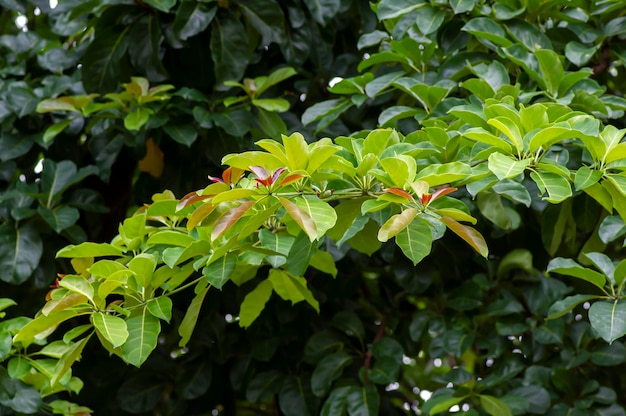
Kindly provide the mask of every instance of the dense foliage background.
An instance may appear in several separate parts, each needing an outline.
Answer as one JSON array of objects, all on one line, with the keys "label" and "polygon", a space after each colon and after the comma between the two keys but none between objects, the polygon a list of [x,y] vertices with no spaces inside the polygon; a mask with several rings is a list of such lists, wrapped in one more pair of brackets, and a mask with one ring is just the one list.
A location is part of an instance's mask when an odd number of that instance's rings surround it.
[{"label": "dense foliage background", "polygon": [[[76,414],[92,409],[95,414],[351,414],[479,414],[624,415],[626,306],[622,303],[624,275],[622,241],[626,212],[623,132],[602,126],[625,127],[626,8],[621,0],[500,0],[382,0],[374,4],[358,0],[78,1],[1,0],[0,40],[0,251],[2,296],[16,301],[0,325],[0,414],[48,412]],[[246,281],[207,291],[193,335],[182,348],[178,329],[195,295],[192,289],[172,294],[173,310],[151,355],[137,369],[110,355],[93,337],[66,379],[47,385],[66,349],[40,351],[36,345],[63,339],[57,333],[38,339],[28,351],[11,339],[44,304],[58,273],[71,273],[77,266],[54,257],[62,247],[87,241],[107,242],[126,229],[117,226],[144,204],[183,196],[210,183],[206,176],[222,177],[222,156],[251,149],[257,140],[301,131],[310,144],[323,137],[339,138],[346,161],[362,162],[350,143],[378,127],[395,128],[404,147],[395,148],[417,160],[418,171],[457,162],[435,173],[460,188],[448,198],[465,204],[490,250],[487,260],[451,232],[438,236],[424,259],[412,258],[399,243],[377,241],[377,230],[386,221],[339,224],[327,233],[323,248],[335,259],[336,278],[311,267],[303,275],[319,306],[319,314],[309,301],[294,304],[274,295],[245,330],[239,324],[241,302],[270,272],[267,265]],[[531,134],[535,127],[551,131],[534,150],[513,146],[517,135]],[[343,186],[336,183],[319,192],[324,198]],[[63,333],[84,322],[79,320],[59,326]],[[374,179],[386,185],[387,166]]]}]

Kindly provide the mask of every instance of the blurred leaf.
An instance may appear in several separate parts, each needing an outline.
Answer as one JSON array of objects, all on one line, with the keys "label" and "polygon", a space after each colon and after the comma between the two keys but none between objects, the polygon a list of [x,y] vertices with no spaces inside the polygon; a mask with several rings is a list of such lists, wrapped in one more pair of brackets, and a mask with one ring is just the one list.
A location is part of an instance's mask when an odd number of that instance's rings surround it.
[{"label": "blurred leaf", "polygon": [[264,280],[257,285],[255,289],[248,293],[241,304],[239,316],[240,318],[239,325],[245,328],[250,326],[263,310],[273,291],[273,286],[271,280]]},{"label": "blurred leaf", "polygon": [[207,4],[200,2],[186,0],[181,2],[177,10],[173,25],[173,29],[180,39],[185,40],[202,32],[207,28],[215,16],[217,9],[216,4]]},{"label": "blurred leaf", "polygon": [[14,285],[21,284],[30,278],[39,265],[43,252],[43,246],[41,238],[34,226],[29,224],[20,227],[12,226],[6,221],[0,228],[0,262],[3,272],[0,276],[1,280]]},{"label": "blurred leaf", "polygon": [[98,31],[97,35],[89,45],[83,58],[82,77],[85,90],[89,92],[104,93],[115,90],[120,79],[125,79],[125,74],[126,70],[122,59],[128,49],[129,43],[129,38],[128,34],[132,26],[110,26]]},{"label": "blurred leaf", "polygon": [[224,81],[241,79],[249,61],[248,54],[248,40],[245,29],[240,21],[228,15],[223,15],[214,17],[212,24],[210,47],[211,55],[214,64],[217,89],[225,89],[222,85]]},{"label": "blurred leaf", "polygon": [[311,378],[311,387],[314,394],[319,397],[325,396],[330,388],[334,380],[341,376],[345,367],[349,365],[352,361],[352,357],[343,352],[339,352],[323,357],[317,364]]}]

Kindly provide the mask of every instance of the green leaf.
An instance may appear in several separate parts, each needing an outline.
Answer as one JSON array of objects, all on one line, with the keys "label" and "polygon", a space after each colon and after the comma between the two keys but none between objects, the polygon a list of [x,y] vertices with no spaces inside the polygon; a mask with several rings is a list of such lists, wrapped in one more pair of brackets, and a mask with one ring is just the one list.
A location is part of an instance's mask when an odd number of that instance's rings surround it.
[{"label": "green leaf", "polygon": [[283,98],[262,98],[260,99],[252,99],[251,103],[255,106],[271,112],[284,112],[288,111],[290,107],[290,102]]},{"label": "green leaf", "polygon": [[317,241],[311,242],[305,233],[301,232],[297,237],[291,246],[287,258],[287,270],[292,274],[298,276],[302,276],[308,267],[312,257],[317,253],[318,243]]},{"label": "green leaf", "polygon": [[326,401],[325,401],[321,411],[321,416],[344,416],[347,411],[347,397],[350,390],[353,386],[344,386],[335,389],[332,391]]},{"label": "green leaf", "polygon": [[106,93],[115,90],[118,85],[120,79],[127,79],[124,66],[123,58],[129,46],[129,38],[128,34],[132,26],[130,25],[112,25],[98,30],[94,39],[88,46],[82,61],[82,67],[81,69],[83,86],[87,92]]},{"label": "green leaf", "polygon": [[518,125],[518,124],[509,118],[504,116],[498,116],[488,119],[487,122],[488,124],[496,128],[505,135],[519,152],[523,150],[522,139],[522,134]]},{"label": "green leaf", "polygon": [[175,141],[188,147],[190,147],[196,140],[198,136],[197,129],[191,124],[176,125],[174,124],[167,124],[163,126],[164,131]]},{"label": "green leaf", "polygon": [[494,43],[494,44],[505,47],[511,46],[512,42],[508,40],[504,29],[497,23],[491,19],[484,17],[476,17],[467,22],[461,29],[462,30],[470,33],[480,39],[484,39]]},{"label": "green leaf", "polygon": [[44,208],[43,206],[39,206],[37,210],[41,216],[55,232],[59,233],[73,225],[78,221],[80,214],[76,208],[67,206],[62,206],[51,209]]},{"label": "green leaf", "polygon": [[43,142],[47,144],[51,142],[55,137],[63,131],[70,125],[73,120],[69,119],[52,125],[47,128],[43,135]]},{"label": "green leaf", "polygon": [[512,36],[515,39],[529,50],[534,51],[538,49],[552,49],[553,47],[550,40],[538,26],[521,19],[515,19],[506,23],[507,30]]},{"label": "green leaf", "polygon": [[153,113],[150,109],[143,107],[138,107],[124,117],[124,127],[128,130],[138,130],[146,124],[150,117]]},{"label": "green leaf", "polygon": [[267,111],[261,108],[258,109],[257,121],[259,125],[265,134],[270,137],[278,137],[282,134],[284,134],[287,130],[286,124],[278,114],[274,112]]},{"label": "green leaf", "polygon": [[220,290],[225,283],[226,283],[232,274],[237,264],[238,255],[234,253],[228,253],[228,254],[219,258],[215,261],[203,268],[202,273],[206,278],[208,283]]},{"label": "green leaf", "polygon": [[459,223],[451,218],[443,216],[439,219],[452,231],[464,240],[482,256],[487,258],[488,254],[488,248],[483,236],[473,228]]},{"label": "green leaf", "polygon": [[86,297],[93,303],[94,289],[91,283],[85,278],[81,276],[73,275],[68,275],[59,281],[59,286],[66,288],[70,291],[84,295]]},{"label": "green leaf", "polygon": [[344,352],[339,352],[325,356],[319,361],[316,366],[311,377],[311,388],[314,394],[319,397],[325,396],[330,388],[334,380],[340,377],[343,372],[344,368],[351,364],[353,358]]},{"label": "green leaf", "polygon": [[418,213],[417,209],[413,208],[408,208],[400,213],[395,215],[390,218],[383,224],[378,233],[378,241],[385,242],[395,236],[401,231],[405,229],[414,219]]},{"label": "green leaf", "polygon": [[130,270],[135,273],[135,278],[138,284],[144,289],[149,287],[151,282],[153,273],[156,268],[156,258],[151,254],[145,253],[141,253],[132,258],[128,264]]},{"label": "green leaf", "polygon": [[196,285],[196,293],[189,306],[179,327],[178,332],[181,337],[179,344],[180,347],[185,347],[190,339],[194,329],[205,297],[209,289],[205,282],[201,281]]},{"label": "green leaf", "polygon": [[185,40],[202,32],[206,29],[213,19],[217,11],[218,7],[214,4],[207,4],[200,2],[186,0],[181,2],[177,10],[173,25],[173,31],[180,39]]},{"label": "green leaf", "polygon": [[114,349],[125,343],[129,336],[126,323],[122,318],[100,312],[92,313],[90,317],[92,323],[101,336],[111,343]]},{"label": "green leaf", "polygon": [[544,172],[537,171],[531,172],[530,176],[537,185],[540,191],[540,196],[548,192],[548,197],[541,197],[551,203],[559,203],[572,196],[572,192],[570,184],[568,180],[562,176],[551,172]]},{"label": "green leaf", "polygon": [[[272,42],[279,44],[282,43],[285,36],[285,25],[283,11],[277,2],[270,0],[249,0],[238,4],[240,9],[247,20],[263,37],[262,42],[263,45],[268,45]],[[257,95],[262,93],[257,90]]]},{"label": "green leaf", "polygon": [[603,172],[599,170],[593,170],[586,166],[583,166],[577,170],[574,177],[574,185],[576,190],[582,190],[587,188],[593,185],[599,181],[603,174]]},{"label": "green leaf", "polygon": [[563,65],[557,53],[549,49],[541,49],[534,52],[538,62],[541,75],[545,82],[549,93],[555,97],[558,95],[558,88],[564,74]]},{"label": "green leaf", "polygon": [[348,411],[349,416],[374,416],[379,414],[380,398],[377,389],[373,383],[368,383],[365,387],[355,386],[351,387],[347,397]]},{"label": "green leaf", "polygon": [[82,180],[87,176],[96,173],[97,169],[93,166],[86,167],[78,170],[73,162],[65,160],[58,163],[58,164],[49,159],[44,159],[43,164],[43,168],[41,180],[41,185],[42,191],[48,195],[46,200],[42,201],[47,208],[52,208],[55,197],[70,186]]},{"label": "green leaf", "polygon": [[582,303],[591,301],[592,300],[598,298],[598,296],[592,295],[585,295],[579,294],[577,295],[569,296],[565,298],[554,303],[549,309],[547,319],[555,319],[560,317],[568,313],[577,306]]},{"label": "green leaf", "polygon": [[412,261],[415,266],[418,263],[430,253],[433,238],[429,223],[419,217],[413,219],[405,228],[397,233],[395,241],[397,245],[401,248],[404,254]]},{"label": "green leaf", "polygon": [[356,313],[352,311],[340,311],[332,317],[331,323],[337,328],[343,331],[349,335],[355,336],[360,340],[364,339],[365,334],[363,325],[360,319]]},{"label": "green leaf", "polygon": [[335,262],[331,254],[325,251],[319,251],[318,249],[309,261],[309,265],[314,268],[325,273],[329,274],[334,277],[336,277],[338,272]]},{"label": "green leaf", "polygon": [[[257,96],[259,96],[265,91],[269,88],[279,83],[284,80],[289,78],[297,74],[297,72],[294,68],[288,67],[284,67],[276,70],[271,73],[267,77],[261,85],[257,85]],[[277,20],[273,20],[272,23],[275,24]]]},{"label": "green leaf", "polygon": [[295,198],[295,204],[314,221],[316,230],[317,230],[316,239],[322,239],[326,232],[334,226],[337,220],[337,215],[334,209],[328,203],[317,197],[311,195],[307,196]]},{"label": "green leaf", "polygon": [[378,5],[377,11],[377,15],[380,20],[390,19],[402,16],[407,14],[414,10],[424,6],[426,3],[421,0],[382,0]]},{"label": "green leaf", "polygon": [[149,6],[153,7],[158,10],[163,12],[168,13],[172,7],[176,4],[177,0],[143,0],[144,3]]},{"label": "green leaf", "polygon": [[171,299],[167,296],[160,296],[156,298],[149,299],[146,305],[148,312],[155,317],[163,320],[169,323],[172,315],[172,303]]},{"label": "green leaf", "polygon": [[439,9],[439,10],[431,6],[425,6],[427,7],[422,7],[420,11],[417,15],[416,23],[418,28],[422,34],[427,35],[436,32],[443,23],[447,15],[446,11]]},{"label": "green leaf", "polygon": [[246,390],[246,400],[252,403],[260,403],[275,395],[279,390],[284,381],[284,376],[275,370],[272,370],[258,373],[250,380]]},{"label": "green leaf", "polygon": [[246,328],[250,326],[263,310],[273,291],[273,287],[272,283],[268,278],[259,283],[251,292],[247,294],[240,306],[239,323],[240,326]]},{"label": "green leaf", "polygon": [[469,12],[474,8],[475,4],[475,0],[449,0],[449,3],[452,8],[454,12],[454,14],[459,14]]},{"label": "green leaf", "polygon": [[226,212],[219,218],[215,221],[213,229],[211,232],[211,240],[215,241],[215,240],[221,236],[247,212],[255,203],[255,201],[245,201],[238,206]]},{"label": "green leaf", "polygon": [[516,160],[508,156],[498,152],[495,152],[489,155],[488,162],[489,169],[501,180],[508,178],[512,178],[517,176],[524,172],[524,170],[531,164],[531,159]]},{"label": "green leaf", "polygon": [[513,151],[513,147],[503,138],[497,136],[487,131],[481,127],[473,127],[464,132],[463,136],[475,141],[487,144],[488,145],[493,146],[501,150],[506,154],[511,154]]},{"label": "green leaf", "polygon": [[453,406],[457,404],[466,399],[466,396],[455,397],[450,395],[438,395],[440,396],[431,397],[424,405],[423,410],[428,414],[433,416],[437,414],[442,412],[447,411]]},{"label": "green leaf", "polygon": [[495,416],[512,416],[510,408],[503,402],[495,397],[489,395],[479,394],[480,400],[480,404],[490,415]]},{"label": "green leaf", "polygon": [[294,304],[299,302],[305,299],[319,314],[319,303],[313,296],[307,285],[307,281],[302,277],[295,276],[281,269],[270,269],[268,279],[271,283],[274,290],[282,299],[290,301]]},{"label": "green leaf", "polygon": [[43,253],[43,245],[39,233],[33,225],[29,224],[19,227],[11,226],[11,224],[5,222],[0,228],[0,267],[2,267],[1,280],[15,285],[23,283],[32,275],[39,265],[40,260]]},{"label": "green leaf", "polygon": [[245,29],[241,22],[228,14],[224,14],[213,18],[210,45],[211,57],[213,61],[216,80],[217,89],[226,89],[220,85],[225,81],[242,79],[245,70],[249,62],[248,51],[248,37]]},{"label": "green leaf", "polygon": [[114,256],[121,257],[124,253],[123,249],[120,248],[107,243],[98,243],[87,242],[77,245],[69,245],[58,251],[56,255],[57,258],[84,258],[93,257]]},{"label": "green leaf", "polygon": [[620,300],[616,300],[612,302],[604,301],[599,301],[592,304],[588,312],[590,323],[592,327],[604,340],[610,344],[617,339],[626,334],[626,301]]},{"label": "green leaf", "polygon": [[156,346],[161,329],[160,322],[158,318],[148,313],[147,308],[143,308],[139,315],[132,317],[126,321],[128,332],[128,339],[121,347],[121,356],[128,363],[138,367],[142,365]]},{"label": "green leaf", "polygon": [[318,237],[318,232],[316,223],[309,214],[309,213],[304,210],[289,200],[283,197],[279,197],[280,203],[286,210],[289,215],[298,225],[309,237],[310,241],[315,241]]},{"label": "green leaf", "polygon": [[604,292],[604,286],[607,282],[607,278],[603,275],[593,270],[584,267],[575,262],[574,260],[560,257],[558,257],[551,260],[548,265],[546,271],[550,273],[557,273],[568,276],[579,278],[593,284]]},{"label": "green leaf", "polygon": [[304,2],[316,22],[323,26],[325,26],[330,23],[331,19],[333,19],[341,7],[341,3],[334,0],[304,0]]},{"label": "green leaf", "polygon": [[36,337],[41,334],[48,334],[54,330],[59,324],[78,315],[78,311],[71,309],[68,309],[46,315],[40,315],[30,321],[19,330],[13,339],[14,344],[20,342],[25,348],[33,342],[34,342]]},{"label": "green leaf", "polygon": [[530,207],[532,200],[530,195],[527,189],[524,185],[519,183],[512,180],[503,180],[500,181],[492,187],[492,190],[498,194],[511,200],[515,202],[523,204],[527,207]]},{"label": "green leaf", "polygon": [[565,55],[569,61],[580,67],[584,66],[588,61],[592,58],[596,51],[596,47],[589,47],[579,42],[575,41],[571,41],[566,44],[565,49]]},{"label": "green leaf", "polygon": [[430,187],[446,184],[466,179],[473,174],[471,167],[464,163],[460,162],[449,162],[451,163],[439,164],[431,164],[417,173],[416,178],[427,182]]}]

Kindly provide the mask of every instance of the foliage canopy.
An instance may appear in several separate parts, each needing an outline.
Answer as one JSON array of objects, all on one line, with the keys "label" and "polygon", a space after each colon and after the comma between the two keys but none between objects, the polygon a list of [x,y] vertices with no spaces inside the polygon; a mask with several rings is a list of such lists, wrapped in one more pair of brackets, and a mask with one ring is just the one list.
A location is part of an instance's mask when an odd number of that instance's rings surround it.
[{"label": "foliage canopy", "polygon": [[47,1],[2,1],[0,89],[0,256],[3,266],[0,332],[0,413],[184,413],[322,415],[427,414],[503,415],[540,414],[623,415],[626,318],[624,236],[626,232],[626,145],[624,141],[626,8],[621,0],[576,1],[382,0],[378,2],[290,0],[207,1],[64,1],[52,8]]}]

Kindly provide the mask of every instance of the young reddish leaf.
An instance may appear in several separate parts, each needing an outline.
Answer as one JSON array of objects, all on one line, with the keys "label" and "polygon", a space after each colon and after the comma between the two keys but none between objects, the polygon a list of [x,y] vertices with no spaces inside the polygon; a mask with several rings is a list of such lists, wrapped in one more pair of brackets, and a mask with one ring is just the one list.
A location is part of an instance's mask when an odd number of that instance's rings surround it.
[{"label": "young reddish leaf", "polygon": [[431,202],[440,197],[456,191],[459,188],[453,187],[448,186],[450,185],[444,185],[446,186],[438,187],[437,190],[432,194],[431,201]]},{"label": "young reddish leaf", "polygon": [[216,221],[213,229],[211,233],[212,242],[218,238],[222,235],[255,204],[255,201],[245,201],[240,205],[230,210],[225,213]]},{"label": "young reddish leaf", "polygon": [[191,205],[196,202],[207,199],[212,197],[209,195],[198,195],[195,191],[189,193],[183,197],[177,205],[176,207],[176,211],[179,211],[188,206]]},{"label": "young reddish leaf", "polygon": [[394,194],[402,197],[408,200],[413,201],[415,201],[414,200],[413,196],[409,193],[403,190],[404,189],[397,188],[391,187],[393,188],[386,188],[384,191],[388,193]]},{"label": "young reddish leaf", "polygon": [[215,183],[221,183],[225,184],[225,181],[221,178],[216,177],[209,175],[208,176],[209,180],[210,180]]},{"label": "young reddish leaf", "polygon": [[252,172],[256,175],[259,180],[263,180],[267,179],[269,175],[265,169],[263,167],[259,166],[250,166],[249,168],[251,172]]},{"label": "young reddish leaf", "polygon": [[231,186],[231,187],[237,184],[243,176],[244,170],[239,168],[233,167],[229,167],[223,172],[222,176],[223,182]]},{"label": "young reddish leaf", "polygon": [[286,176],[280,183],[281,186],[285,186],[294,182],[305,176],[306,175],[300,174],[290,174]]},{"label": "young reddish leaf", "polygon": [[382,242],[386,242],[391,238],[395,236],[409,225],[418,214],[417,210],[414,208],[408,208],[402,212],[393,216],[383,224],[378,233],[378,240]]},{"label": "young reddish leaf", "polygon": [[483,257],[487,258],[488,254],[488,248],[486,242],[481,234],[473,228],[462,224],[447,216],[442,216],[440,219],[446,226],[470,245]]},{"label": "young reddish leaf", "polygon": [[271,175],[271,184],[275,183],[280,176],[285,170],[286,172],[286,168],[283,167],[278,169]]},{"label": "young reddish leaf", "polygon": [[315,223],[308,213],[307,213],[295,204],[283,197],[280,197],[279,199],[281,203],[291,217],[309,237],[310,241],[313,241],[317,239],[317,227]]}]

